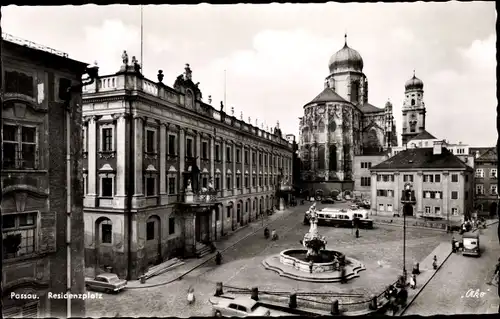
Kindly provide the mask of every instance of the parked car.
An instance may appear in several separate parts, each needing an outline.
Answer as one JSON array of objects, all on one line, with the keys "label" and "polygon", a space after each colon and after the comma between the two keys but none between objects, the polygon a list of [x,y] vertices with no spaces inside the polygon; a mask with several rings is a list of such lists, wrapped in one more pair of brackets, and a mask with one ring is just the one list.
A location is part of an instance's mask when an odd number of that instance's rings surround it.
[{"label": "parked car", "polygon": [[333,198],[331,197],[327,197],[322,200],[321,201],[322,204],[334,204],[335,202]]},{"label": "parked car", "polygon": [[127,285],[127,281],[119,278],[116,274],[108,273],[103,273],[98,275],[94,278],[85,278],[85,285],[87,290],[102,291],[106,293],[116,293],[126,289]]},{"label": "parked car", "polygon": [[256,301],[248,297],[238,297],[234,298],[226,297],[213,297],[209,299],[212,304],[212,310],[213,316],[218,317],[236,317],[259,316],[270,316],[270,310],[266,308]]}]

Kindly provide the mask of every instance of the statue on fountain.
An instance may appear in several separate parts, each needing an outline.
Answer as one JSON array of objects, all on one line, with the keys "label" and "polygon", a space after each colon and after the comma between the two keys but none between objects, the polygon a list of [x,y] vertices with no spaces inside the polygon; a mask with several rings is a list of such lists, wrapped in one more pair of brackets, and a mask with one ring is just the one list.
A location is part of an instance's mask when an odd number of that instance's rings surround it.
[{"label": "statue on fountain", "polygon": [[307,254],[306,256],[307,260],[318,262],[321,262],[321,258],[320,251],[326,249],[326,245],[327,243],[325,237],[320,235],[318,231],[317,226],[318,221],[316,209],[316,204],[314,203],[310,208],[306,214],[307,214],[309,220],[310,226],[309,232],[305,234],[304,238],[302,242],[303,246],[307,249]]}]

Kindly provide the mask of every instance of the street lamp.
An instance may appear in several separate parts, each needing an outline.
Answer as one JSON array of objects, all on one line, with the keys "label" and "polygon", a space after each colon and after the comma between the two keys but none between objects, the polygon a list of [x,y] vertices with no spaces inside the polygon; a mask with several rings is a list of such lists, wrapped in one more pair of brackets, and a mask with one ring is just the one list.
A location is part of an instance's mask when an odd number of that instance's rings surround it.
[{"label": "street lamp", "polygon": [[402,192],[402,196],[401,200],[403,213],[403,275],[405,279],[407,275],[406,268],[406,216],[408,211],[413,209],[412,205],[416,203],[415,195],[410,183],[406,183]]}]

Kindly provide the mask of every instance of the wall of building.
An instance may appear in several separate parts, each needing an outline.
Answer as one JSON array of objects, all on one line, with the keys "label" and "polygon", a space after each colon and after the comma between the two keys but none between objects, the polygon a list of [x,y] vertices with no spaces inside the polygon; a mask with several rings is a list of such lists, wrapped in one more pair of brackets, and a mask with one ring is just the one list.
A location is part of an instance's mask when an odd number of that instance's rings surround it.
[{"label": "wall of building", "polygon": [[[498,184],[498,170],[496,162],[486,162],[479,161],[475,162],[474,191],[474,207],[481,216],[492,216],[496,215],[496,209],[498,198],[498,189],[494,192]],[[478,192],[478,185],[482,187],[482,192]]]},{"label": "wall of building", "polygon": [[[361,193],[363,197],[370,198],[371,194],[371,177],[370,168],[375,166],[387,159],[387,155],[373,155],[367,156],[360,155],[362,156],[354,156],[354,191]],[[365,181],[364,184],[361,182],[363,177]],[[366,185],[366,181],[370,182]]]},{"label": "wall of building", "polygon": [[[101,78],[97,85],[85,89],[84,114],[86,147],[85,174],[86,192],[85,196],[86,264],[89,272],[101,272],[106,264],[121,276],[126,276],[128,256],[127,200],[129,173],[131,169],[133,190],[132,247],[133,263],[132,278],[137,277],[155,258],[150,255],[158,255],[158,260],[165,260],[178,254],[178,248],[193,244],[194,227],[201,227],[202,239],[207,235],[212,241],[255,219],[261,203],[255,203],[255,211],[251,200],[247,211],[245,204],[248,199],[262,201],[262,210],[271,207],[276,185],[283,174],[283,181],[292,181],[292,171],[293,147],[277,132],[269,133],[217,110],[201,101],[201,94],[185,74],[183,83],[176,81],[175,89],[139,77],[134,72]],[[200,170],[200,188],[208,188],[210,179],[221,204],[211,211],[200,215],[185,211],[179,204],[184,201],[184,192],[195,166]],[[113,223],[113,238],[123,238],[123,245],[113,245],[99,249],[98,229],[94,223],[108,217]],[[131,102],[132,116],[127,113],[124,96],[106,96],[106,92],[111,92],[125,85],[127,75],[128,89],[137,91],[141,97]],[[148,218],[153,215],[159,221],[161,238],[160,249],[145,239]],[[101,146],[104,136],[100,136],[103,128],[110,128],[113,133],[111,151],[102,151]],[[113,188],[111,196],[102,197],[100,178],[112,178]],[[168,219],[173,216],[180,232],[168,236]],[[154,179],[154,191],[148,195],[147,178]],[[152,149],[148,149],[148,134],[153,137]],[[219,221],[215,210],[219,208]],[[129,128],[133,130],[131,141]],[[240,212],[238,221],[238,203]],[[128,157],[133,153],[133,160]]]},{"label": "wall of building", "polygon": [[[406,183],[408,182],[413,185],[417,202],[414,206],[414,216],[436,216],[444,219],[459,220],[463,218],[464,214],[470,212],[471,206],[471,186],[472,176],[470,171],[436,170],[405,171],[401,170],[392,172],[372,172],[372,213],[377,215],[390,216],[397,214],[402,215],[401,193]],[[424,194],[428,192],[441,192],[440,198],[427,198]],[[382,196],[378,191],[381,190],[390,191],[391,196]],[[433,182],[424,181],[426,175],[433,175]],[[452,200],[452,192],[457,192],[458,198]],[[457,182],[452,182],[452,175],[457,175]],[[384,175],[388,176],[387,181],[382,180]],[[456,214],[453,214],[453,207],[457,209]],[[439,182],[436,182],[436,175],[439,175]],[[413,176],[413,182],[411,182],[411,177],[404,176]],[[426,208],[427,206],[430,211],[428,214]],[[436,207],[440,209],[436,213]]]},{"label": "wall of building", "polygon": [[[3,117],[4,153],[1,176],[3,185],[2,212],[3,223],[2,239],[15,232],[22,232],[21,249],[13,256],[4,256],[2,274],[3,315],[48,316],[60,317],[66,315],[66,300],[47,299],[47,293],[66,293],[67,258],[71,258],[72,293],[84,293],[83,262],[83,233],[80,226],[83,222],[81,178],[81,93],[72,93],[70,105],[72,130],[69,142],[73,156],[71,164],[72,216],[71,257],[67,257],[66,236],[67,185],[66,176],[66,107],[58,94],[61,79],[66,79],[73,85],[80,83],[85,67],[83,63],[72,61],[41,51],[4,42],[3,59],[5,86]],[[20,153],[12,163],[7,156],[15,154],[8,149],[8,125],[16,126],[16,140],[19,151],[21,136],[27,141],[26,135],[20,131],[34,128],[34,149],[26,154]],[[11,292],[32,293],[39,295],[40,300],[13,300],[9,298]],[[72,315],[84,316],[86,303],[82,300],[72,300]],[[14,221],[13,227],[6,227],[8,218]]]}]

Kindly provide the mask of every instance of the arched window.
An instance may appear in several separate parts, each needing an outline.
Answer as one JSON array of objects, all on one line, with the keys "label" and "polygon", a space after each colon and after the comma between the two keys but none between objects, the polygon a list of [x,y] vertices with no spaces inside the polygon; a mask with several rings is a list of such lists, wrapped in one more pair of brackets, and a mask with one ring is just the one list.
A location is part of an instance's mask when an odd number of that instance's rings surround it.
[{"label": "arched window", "polygon": [[325,129],[325,125],[323,120],[320,120],[318,124],[318,132],[320,133],[324,133]]},{"label": "arched window", "polygon": [[101,237],[101,243],[105,243],[110,244],[112,243],[112,224],[111,220],[106,218],[107,219],[102,220],[100,224],[100,229],[101,233],[100,239]]},{"label": "arched window", "polygon": [[415,106],[415,99],[411,99],[411,106]]},{"label": "arched window", "polygon": [[318,148],[318,169],[324,169],[325,167],[325,147],[324,145],[320,145]]},{"label": "arched window", "polygon": [[337,169],[337,153],[336,155],[337,149],[335,145],[331,145],[329,148],[329,170],[332,171],[336,171]]}]

